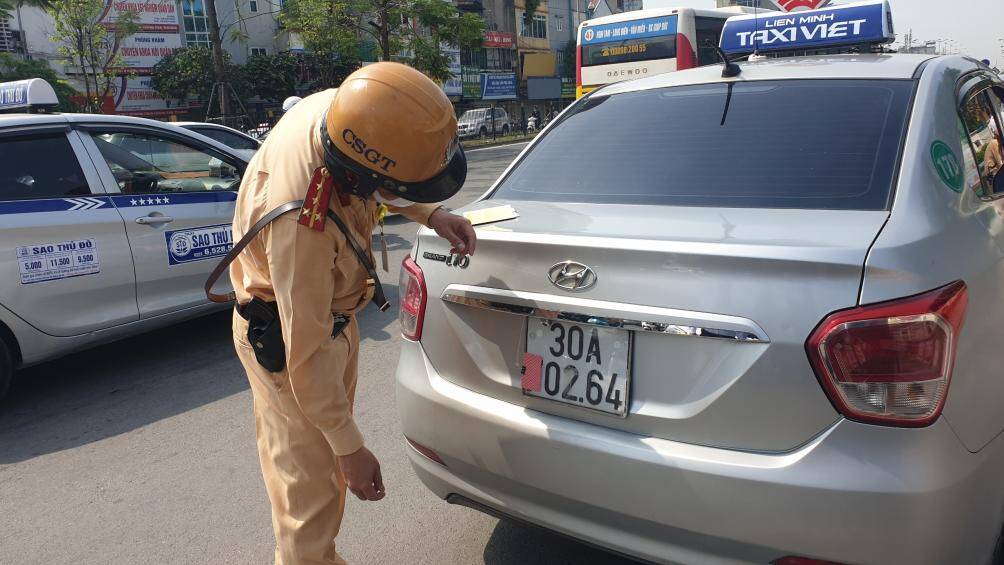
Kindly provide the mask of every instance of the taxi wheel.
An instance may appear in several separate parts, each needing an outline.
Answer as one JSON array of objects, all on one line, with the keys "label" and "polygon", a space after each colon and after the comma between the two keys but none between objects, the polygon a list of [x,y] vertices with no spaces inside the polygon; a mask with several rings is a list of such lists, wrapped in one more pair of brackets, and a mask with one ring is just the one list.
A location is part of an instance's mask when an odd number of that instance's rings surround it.
[{"label": "taxi wheel", "polygon": [[2,340],[0,340],[0,401],[5,397],[9,389],[13,375],[13,357],[7,344]]}]

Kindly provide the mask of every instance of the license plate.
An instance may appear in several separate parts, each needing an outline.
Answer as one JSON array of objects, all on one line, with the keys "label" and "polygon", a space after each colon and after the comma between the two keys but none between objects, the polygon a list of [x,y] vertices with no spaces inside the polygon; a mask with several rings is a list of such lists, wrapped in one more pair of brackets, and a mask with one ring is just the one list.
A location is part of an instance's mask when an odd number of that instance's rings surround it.
[{"label": "license plate", "polygon": [[560,321],[530,318],[528,322],[526,351],[523,361],[521,384],[525,394],[625,417],[627,413],[630,380],[631,332],[625,330],[605,328]]}]

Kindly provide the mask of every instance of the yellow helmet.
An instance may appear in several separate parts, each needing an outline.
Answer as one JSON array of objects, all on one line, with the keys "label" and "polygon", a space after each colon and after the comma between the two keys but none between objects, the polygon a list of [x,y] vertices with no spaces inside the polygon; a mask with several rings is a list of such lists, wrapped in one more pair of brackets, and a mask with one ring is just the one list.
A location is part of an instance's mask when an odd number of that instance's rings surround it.
[{"label": "yellow helmet", "polygon": [[329,170],[343,181],[350,192],[366,198],[379,187],[402,198],[417,202],[438,202],[448,198],[460,190],[466,178],[467,162],[457,136],[457,121],[451,104],[439,86],[419,71],[398,63],[382,62],[366,66],[352,73],[340,86],[326,116],[322,130],[322,139]]}]

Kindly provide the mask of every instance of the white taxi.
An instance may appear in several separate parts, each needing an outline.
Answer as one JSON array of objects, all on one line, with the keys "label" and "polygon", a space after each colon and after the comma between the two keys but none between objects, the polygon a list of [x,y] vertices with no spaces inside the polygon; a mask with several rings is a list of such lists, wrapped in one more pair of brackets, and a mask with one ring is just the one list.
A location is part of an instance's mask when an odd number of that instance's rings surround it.
[{"label": "white taxi", "polygon": [[7,392],[15,369],[49,360],[81,349],[173,323],[221,308],[208,302],[201,287],[216,261],[233,246],[230,225],[240,180],[248,161],[220,142],[173,125],[141,118],[101,115],[30,113],[55,102],[50,86],[36,79],[0,85],[0,214],[0,398]]}]

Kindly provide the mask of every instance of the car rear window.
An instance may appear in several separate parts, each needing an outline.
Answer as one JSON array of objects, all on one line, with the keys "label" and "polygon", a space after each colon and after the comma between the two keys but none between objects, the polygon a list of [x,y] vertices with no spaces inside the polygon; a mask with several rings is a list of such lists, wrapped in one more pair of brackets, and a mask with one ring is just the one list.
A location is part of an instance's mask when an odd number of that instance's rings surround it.
[{"label": "car rear window", "polygon": [[887,210],[914,84],[906,80],[788,80],[675,87],[591,97],[570,110],[513,168],[492,196],[516,200],[726,207]]}]

